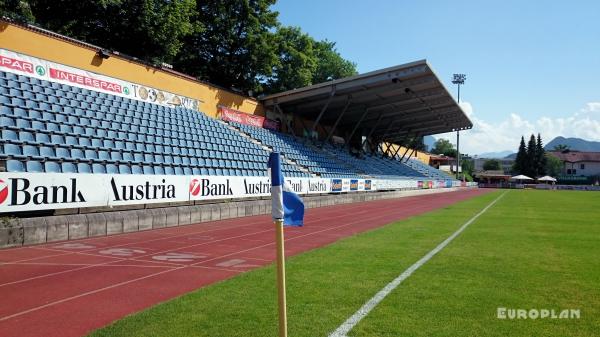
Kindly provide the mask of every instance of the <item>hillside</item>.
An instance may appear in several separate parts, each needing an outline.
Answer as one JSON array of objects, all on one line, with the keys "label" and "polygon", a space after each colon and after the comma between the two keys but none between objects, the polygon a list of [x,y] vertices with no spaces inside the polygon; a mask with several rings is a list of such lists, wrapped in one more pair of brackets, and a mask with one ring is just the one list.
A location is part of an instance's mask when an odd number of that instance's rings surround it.
[{"label": "hillside", "polygon": [[600,142],[590,141],[578,138],[567,138],[558,136],[544,146],[545,150],[553,150],[555,146],[563,144],[568,146],[571,150],[591,152],[600,152]]}]

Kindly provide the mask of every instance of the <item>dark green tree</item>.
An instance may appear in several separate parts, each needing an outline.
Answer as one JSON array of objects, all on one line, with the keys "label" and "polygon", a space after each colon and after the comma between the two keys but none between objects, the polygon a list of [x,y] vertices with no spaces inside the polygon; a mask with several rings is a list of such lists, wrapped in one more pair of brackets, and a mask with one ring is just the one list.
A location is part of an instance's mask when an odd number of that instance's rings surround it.
[{"label": "dark green tree", "polygon": [[526,174],[527,169],[528,165],[527,154],[527,148],[525,144],[524,137],[522,136],[517,154],[513,166],[513,173],[518,174]]},{"label": "dark green tree", "polygon": [[536,139],[533,133],[530,137],[527,147],[527,165],[525,169],[525,173],[524,174],[533,178],[537,177],[537,164],[536,157],[537,159],[536,150]]},{"label": "dark green tree", "polygon": [[154,63],[171,63],[182,47],[184,37],[195,32],[201,31],[201,24],[190,21],[196,10],[195,0],[112,0],[89,1],[69,0],[28,0],[36,23],[42,27],[107,49],[116,51]]},{"label": "dark green tree", "polygon": [[421,135],[420,137],[415,137],[411,143],[412,144],[412,148],[418,151],[425,152],[426,150],[426,146],[424,143],[424,139]]},{"label": "dark green tree", "polygon": [[269,93],[279,92],[291,89],[298,88],[313,84],[313,75],[317,68],[317,61],[313,47],[315,43],[314,39],[307,34],[302,32],[299,27],[280,27],[275,34],[276,53],[278,58],[273,67],[273,72],[271,77],[267,81],[265,85],[265,91]]},{"label": "dark green tree", "polygon": [[271,76],[277,60],[275,35],[273,31],[278,25],[277,17],[278,13],[270,9],[276,0],[197,0],[197,13],[194,18],[194,22],[203,25],[205,29],[197,32],[186,38],[185,44],[174,65],[177,69],[207,81],[227,88],[234,87],[245,92],[251,90],[257,92],[262,91],[261,83]]},{"label": "dark green tree", "polygon": [[19,22],[29,23],[33,23],[35,20],[28,1],[20,0],[0,0],[0,15]]},{"label": "dark green tree", "polygon": [[500,170],[502,169],[500,161],[496,159],[488,159],[490,160],[486,160],[483,165],[483,169],[487,171],[488,170]]},{"label": "dark green tree", "polygon": [[470,176],[472,176],[474,172],[474,162],[472,158],[465,156],[461,156],[461,166],[463,173],[467,174]]},{"label": "dark green tree", "polygon": [[565,144],[559,144],[554,146],[553,151],[561,151],[559,152],[565,151],[569,149],[569,146]]},{"label": "dark green tree", "polygon": [[315,84],[346,77],[357,75],[356,64],[343,58],[335,48],[335,43],[327,40],[315,42],[313,46],[314,51],[317,64],[316,70],[313,72],[312,83]]},{"label": "dark green tree", "polygon": [[545,166],[546,174],[550,175],[551,176],[556,177],[562,173],[563,164],[561,160],[557,157],[549,153],[546,153],[546,162]]},{"label": "dark green tree", "polygon": [[537,137],[536,146],[536,153],[535,151],[536,159],[535,157],[536,163],[536,169],[537,169],[536,173],[538,177],[542,177],[542,176],[546,175],[546,155],[541,137],[542,136],[538,133]]},{"label": "dark green tree", "polygon": [[434,147],[431,152],[435,154],[442,154],[448,156],[455,157],[457,152],[453,145],[450,141],[446,139],[440,138],[434,143]]}]

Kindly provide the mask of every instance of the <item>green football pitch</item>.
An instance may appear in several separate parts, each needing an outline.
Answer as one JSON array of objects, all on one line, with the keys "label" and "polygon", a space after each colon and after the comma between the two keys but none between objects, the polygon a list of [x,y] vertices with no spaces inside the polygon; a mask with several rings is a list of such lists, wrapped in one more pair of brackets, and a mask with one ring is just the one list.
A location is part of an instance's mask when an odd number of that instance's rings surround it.
[{"label": "green football pitch", "polygon": [[[348,332],[346,336],[596,336],[600,335],[600,192],[512,190],[493,192],[434,211],[344,239],[328,246],[289,258],[287,263],[288,320],[290,337],[328,336],[389,283],[446,239],[496,199],[496,203],[474,220],[463,232],[394,289]],[[90,336],[277,336],[277,303],[274,266],[268,266],[198,290],[123,319],[95,332]],[[524,313],[526,309],[527,316],[511,318],[509,313]],[[562,310],[568,310],[569,318],[559,318]],[[556,314],[541,318],[540,314],[552,312]]]}]

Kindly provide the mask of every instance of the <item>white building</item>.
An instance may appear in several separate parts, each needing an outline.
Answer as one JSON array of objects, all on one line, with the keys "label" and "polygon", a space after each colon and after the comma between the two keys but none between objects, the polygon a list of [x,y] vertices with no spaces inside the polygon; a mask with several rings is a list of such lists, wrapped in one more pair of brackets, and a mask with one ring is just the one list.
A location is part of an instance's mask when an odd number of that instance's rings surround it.
[{"label": "white building", "polygon": [[563,152],[550,152],[550,154],[560,159],[563,163],[563,167],[562,174],[569,176],[600,176],[600,152],[590,152],[568,151]]}]

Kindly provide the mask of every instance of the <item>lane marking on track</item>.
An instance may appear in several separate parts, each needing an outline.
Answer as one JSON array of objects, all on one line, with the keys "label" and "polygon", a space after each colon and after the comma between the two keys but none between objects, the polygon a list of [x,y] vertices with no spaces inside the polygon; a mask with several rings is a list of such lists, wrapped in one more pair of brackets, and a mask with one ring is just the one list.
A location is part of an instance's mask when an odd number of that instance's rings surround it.
[{"label": "lane marking on track", "polygon": [[383,300],[387,296],[406,279],[414,273],[419,268],[427,262],[460,234],[472,223],[482,215],[506,194],[508,192],[504,192],[490,203],[478,213],[471,218],[450,236],[415,263],[403,272],[395,279],[389,283],[381,290],[370,299],[357,311],[328,336],[331,337],[347,337],[347,334]]},{"label": "lane marking on track", "polygon": [[[198,264],[250,251],[273,245],[275,243],[270,243],[239,251],[232,253],[226,254],[200,262],[189,265],[184,265],[167,270],[136,278],[69,297],[65,298],[20,312],[6,316],[0,317],[0,321],[5,321],[9,319],[50,307],[54,305],[59,304],[83,297],[131,283],[174,271],[180,270],[186,268],[200,268],[229,271],[238,273],[240,271],[204,266]],[[285,240],[286,242],[313,235],[328,231],[350,226],[360,223],[364,221],[369,221],[390,216],[397,216],[396,212],[362,219],[358,221],[351,222],[343,225],[331,227],[291,238]],[[28,280],[42,278],[47,276],[65,273],[97,266],[109,265],[109,263],[127,261],[125,260],[135,261],[135,259],[122,258],[117,261],[110,262],[93,265],[66,271],[53,273],[31,278]],[[262,233],[268,231],[260,231],[255,233],[226,238],[213,241],[216,242]],[[0,284],[2,286],[11,284],[20,283],[27,280],[21,280],[19,281]],[[381,206],[374,209],[385,209],[387,203],[383,202]],[[362,211],[354,214],[371,213],[370,211]],[[311,222],[317,223],[322,219],[316,219]],[[341,215],[332,217],[335,218],[344,217]],[[203,245],[199,244],[188,247]],[[389,202],[394,201],[391,198]],[[453,202],[464,200],[461,199]],[[153,254],[143,255],[146,256]],[[167,250],[166,252],[173,250]]]}]

